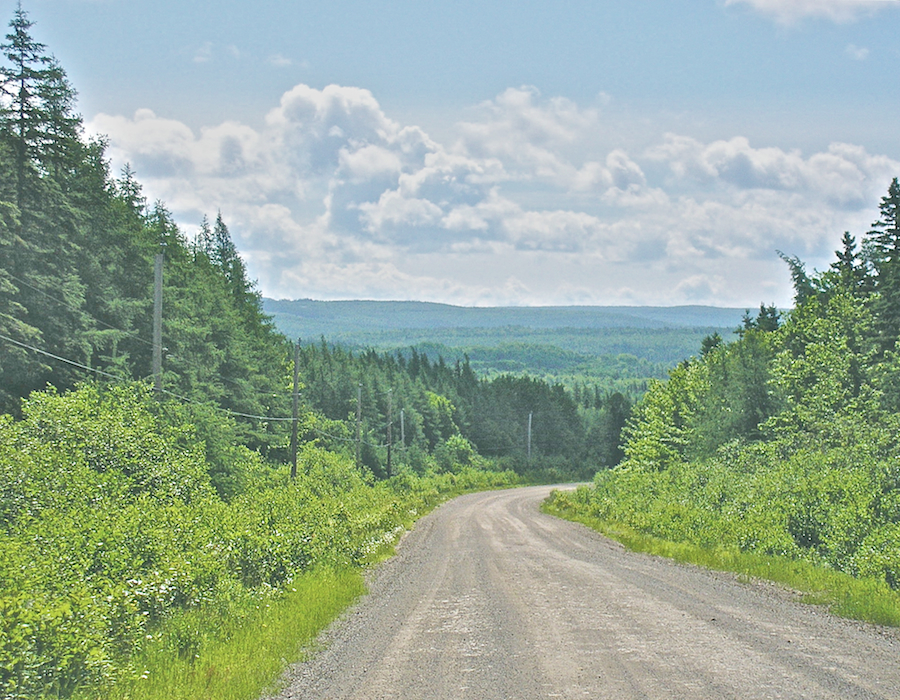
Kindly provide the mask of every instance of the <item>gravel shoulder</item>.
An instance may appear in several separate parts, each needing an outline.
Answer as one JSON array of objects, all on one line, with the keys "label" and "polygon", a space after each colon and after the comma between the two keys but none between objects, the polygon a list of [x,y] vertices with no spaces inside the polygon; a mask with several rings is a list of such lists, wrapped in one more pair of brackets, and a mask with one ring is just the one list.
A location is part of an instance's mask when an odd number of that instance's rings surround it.
[{"label": "gravel shoulder", "polygon": [[895,632],[841,620],[766,586],[740,584],[730,576],[628,551],[588,528],[543,514],[538,507],[552,487],[532,487],[467,495],[448,502],[418,522],[399,545],[397,556],[375,569],[367,597],[324,635],[321,649],[290,670],[278,700],[347,699],[453,700],[472,699],[590,698],[623,700],[672,698],[711,699],[900,699],[900,636]]}]

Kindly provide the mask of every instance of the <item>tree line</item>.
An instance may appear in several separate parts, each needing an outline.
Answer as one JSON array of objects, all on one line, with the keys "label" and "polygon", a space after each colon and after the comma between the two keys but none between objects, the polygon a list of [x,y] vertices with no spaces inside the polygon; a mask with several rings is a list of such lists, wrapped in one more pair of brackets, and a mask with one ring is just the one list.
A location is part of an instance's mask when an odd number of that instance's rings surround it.
[{"label": "tree line", "polygon": [[579,406],[572,394],[561,386],[526,376],[501,375],[490,379],[478,378],[467,357],[449,364],[439,356],[436,362],[414,348],[393,353],[379,353],[373,350],[357,352],[322,341],[302,346],[300,353],[303,401],[328,419],[353,424],[359,404],[364,440],[363,461],[376,475],[387,475],[387,445],[389,419],[394,449],[404,450],[398,455],[415,468],[422,469],[422,455],[441,449],[448,439],[458,434],[479,454],[521,472],[545,469],[588,476],[598,467],[613,465],[617,460],[620,432],[630,411],[631,402],[620,393],[593,396],[589,406]]}]

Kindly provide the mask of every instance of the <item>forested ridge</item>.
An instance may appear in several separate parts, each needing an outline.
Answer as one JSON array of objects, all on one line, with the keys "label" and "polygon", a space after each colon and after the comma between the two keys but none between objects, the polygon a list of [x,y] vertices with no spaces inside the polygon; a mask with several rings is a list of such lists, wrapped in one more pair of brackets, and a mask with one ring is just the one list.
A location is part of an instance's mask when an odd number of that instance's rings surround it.
[{"label": "forested ridge", "polygon": [[634,399],[643,394],[650,378],[663,379],[674,364],[697,352],[703,337],[715,333],[730,339],[743,310],[708,307],[461,307],[419,302],[408,302],[276,300],[263,298],[264,309],[271,314],[276,325],[287,337],[300,337],[310,343],[327,336],[328,341],[355,350],[376,349],[382,352],[406,351],[412,346],[432,357],[442,357],[449,362],[466,359],[480,377],[488,378],[503,374],[526,375],[561,384],[582,394],[586,391],[609,395],[617,392]]},{"label": "forested ridge", "polygon": [[[415,517],[454,493],[541,478],[572,478],[617,461],[618,434],[631,405],[622,394],[581,391],[576,399],[563,387],[527,377],[479,378],[466,360],[451,363],[415,350],[391,353],[342,349],[323,342],[299,348],[298,470],[291,476],[294,343],[275,330],[220,213],[204,221],[193,239],[183,234],[162,202],[147,202],[135,172],[110,173],[103,138],[86,139],[64,69],[31,34],[31,22],[20,4],[0,49],[0,329],[0,697],[176,697],[175,685],[199,684],[207,697],[215,683],[233,684],[261,669],[244,696],[258,694],[285,662],[362,589],[361,568],[379,555]],[[155,258],[163,253],[162,373],[155,389],[152,374]],[[255,651],[234,679],[228,674],[236,647]],[[273,635],[276,626],[288,627],[281,648]]]},{"label": "forested ridge", "polygon": [[615,470],[599,472],[593,488],[557,500],[562,507],[670,540],[801,559],[900,590],[900,364],[900,183],[894,178],[880,204],[880,215],[860,242],[845,232],[830,268],[809,274],[800,258],[781,254],[793,276],[796,308],[784,313],[763,304],[756,316],[747,315],[733,343],[712,335],[703,342],[702,354],[675,367],[666,382],[653,383],[623,433],[625,458]]}]

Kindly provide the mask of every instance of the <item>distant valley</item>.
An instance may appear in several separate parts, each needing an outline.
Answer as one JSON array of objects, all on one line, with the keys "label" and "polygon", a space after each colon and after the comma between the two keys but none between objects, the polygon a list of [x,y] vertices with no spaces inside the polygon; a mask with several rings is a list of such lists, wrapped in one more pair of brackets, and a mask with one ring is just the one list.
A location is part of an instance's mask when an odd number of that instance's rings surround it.
[{"label": "distant valley", "polygon": [[740,324],[746,309],[699,306],[660,307],[596,306],[534,307],[465,307],[423,302],[279,300],[264,299],[264,311],[272,316],[279,331],[304,343],[324,341],[356,349],[409,352],[411,348],[450,363],[468,357],[474,369],[483,377],[505,372],[524,373],[556,380],[569,386],[579,383],[632,394],[641,393],[648,378],[663,378],[670,367],[698,352],[703,338],[715,332],[728,338]]}]

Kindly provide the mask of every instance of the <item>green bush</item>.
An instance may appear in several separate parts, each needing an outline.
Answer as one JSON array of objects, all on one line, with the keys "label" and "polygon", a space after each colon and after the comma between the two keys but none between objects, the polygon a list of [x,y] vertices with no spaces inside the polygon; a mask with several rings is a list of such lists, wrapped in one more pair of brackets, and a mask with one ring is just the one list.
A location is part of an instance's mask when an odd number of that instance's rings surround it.
[{"label": "green bush", "polygon": [[410,472],[377,483],[347,457],[307,443],[300,451],[298,477],[291,481],[287,468],[266,466],[257,454],[228,441],[232,429],[228,419],[174,404],[159,404],[148,387],[139,384],[106,388],[89,385],[65,395],[38,393],[24,403],[22,420],[0,419],[0,698],[68,697],[76,688],[107,683],[136,672],[129,666],[146,645],[161,638],[174,657],[189,658],[217,635],[215,626],[200,623],[203,618],[240,617],[282,595],[296,576],[317,567],[357,567],[380,556],[414,518],[450,494],[516,482],[515,474],[491,472],[460,441],[448,441],[443,473],[420,476]]}]

